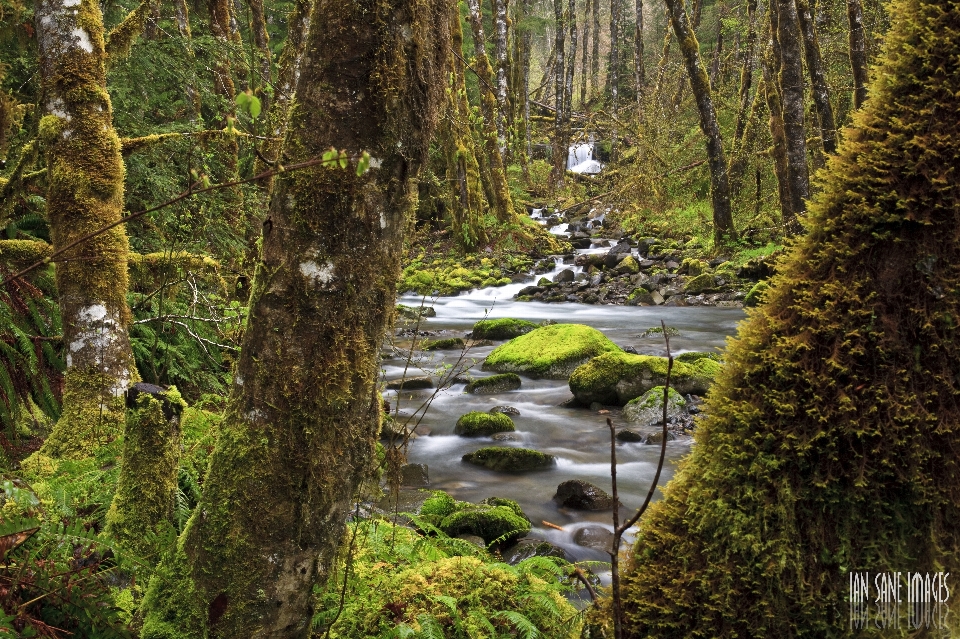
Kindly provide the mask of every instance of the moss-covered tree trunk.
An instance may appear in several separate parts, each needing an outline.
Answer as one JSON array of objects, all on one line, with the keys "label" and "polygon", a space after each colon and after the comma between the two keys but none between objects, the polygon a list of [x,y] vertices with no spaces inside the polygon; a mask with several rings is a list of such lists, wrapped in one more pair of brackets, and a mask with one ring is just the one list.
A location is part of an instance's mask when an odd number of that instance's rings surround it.
[{"label": "moss-covered tree trunk", "polygon": [[635,19],[634,42],[634,59],[635,87],[638,106],[642,98],[645,81],[644,52],[644,37],[643,0],[635,0]]},{"label": "moss-covered tree trunk", "polygon": [[[43,104],[47,113],[40,122],[40,136],[46,155],[48,174],[47,215],[54,250],[60,250],[80,238],[121,218],[123,210],[124,167],[118,138],[112,126],[112,109],[106,86],[103,22],[99,4],[92,0],[42,0],[36,3],[35,13]],[[123,395],[136,373],[128,335],[129,311],[126,303],[128,240],[123,226],[119,226],[71,249],[57,265],[56,275],[67,362],[62,416],[40,453],[53,457],[82,457],[91,453],[93,446],[119,435],[123,425]]]},{"label": "moss-covered tree trunk", "polygon": [[718,246],[724,242],[736,239],[737,235],[733,222],[727,162],[725,158],[719,126],[713,102],[709,80],[700,55],[698,42],[691,26],[682,0],[666,0],[674,31],[680,44],[688,77],[697,105],[700,118],[700,128],[706,138],[707,153],[711,176],[711,191],[715,242]]},{"label": "moss-covered tree trunk", "polygon": [[497,103],[496,123],[499,145],[502,157],[506,158],[507,142],[507,117],[509,110],[508,98],[509,94],[508,85],[508,20],[507,16],[508,6],[507,0],[492,0],[494,33],[495,91]]},{"label": "moss-covered tree trunk", "polygon": [[593,35],[594,34],[591,56],[591,68],[590,72],[591,78],[591,87],[592,95],[595,99],[599,96],[601,84],[600,81],[600,35],[601,31],[600,12],[600,0],[593,0],[592,9]]},{"label": "moss-covered tree trunk", "polygon": [[805,131],[804,81],[799,18],[795,0],[774,0],[770,7],[771,19],[776,21],[774,36],[779,47],[780,57],[779,89],[782,101],[785,147],[787,162],[787,176],[791,201],[791,210],[789,216],[785,211],[783,217],[785,229],[789,235],[798,232],[800,228],[795,219],[806,210],[806,200],[809,195],[809,169],[807,163],[807,149]]},{"label": "moss-covered tree trunk", "polygon": [[[195,60],[195,55],[189,18],[189,11],[186,0],[174,0],[174,14],[179,34],[184,42],[184,51],[190,61]],[[191,115],[194,120],[199,116],[201,107],[200,95],[196,85],[196,75],[191,71],[191,75],[186,79],[184,88],[188,102],[191,107]]]},{"label": "moss-covered tree trunk", "polygon": [[835,154],[837,142],[836,122],[830,98],[830,92],[826,77],[826,70],[823,63],[820,48],[819,41],[809,0],[795,0],[798,14],[808,72],[811,79],[812,96],[817,111],[824,153]]},{"label": "moss-covered tree trunk", "polygon": [[355,158],[369,151],[371,171],[357,177],[353,161],[346,170],[315,167],[279,177],[263,229],[262,253],[254,282],[247,327],[229,403],[199,503],[173,555],[158,570],[145,597],[143,638],[304,638],[310,635],[314,584],[328,578],[354,492],[370,471],[379,424],[380,400],[376,386],[380,348],[395,299],[403,235],[416,199],[416,183],[443,100],[449,50],[448,5],[445,0],[322,0],[315,5],[310,22],[324,27],[311,30],[285,151],[294,162],[316,158],[332,146]]},{"label": "moss-covered tree trunk", "polygon": [[744,60],[740,75],[739,104],[735,128],[733,145],[735,149],[739,147],[744,135],[747,124],[747,119],[750,102],[750,95],[753,81],[754,65],[756,64],[755,51],[757,36],[756,22],[757,6],[757,0],[747,0],[747,32],[744,47]]},{"label": "moss-covered tree trunk", "polygon": [[256,61],[252,75],[257,76],[252,88],[261,90],[258,93],[263,111],[268,114],[272,103],[273,79],[272,74],[272,56],[269,45],[269,38],[263,0],[247,0],[250,13],[250,28],[255,47],[254,52]]},{"label": "moss-covered tree trunk", "polygon": [[[871,93],[827,168],[821,193],[813,200],[805,224],[808,231],[783,260],[761,307],[749,316],[725,355],[725,366],[709,396],[692,452],[640,526],[632,566],[625,577],[629,636],[666,638],[724,638],[906,636],[907,618],[878,618],[873,577],[882,572],[950,573],[949,584],[960,569],[960,384],[960,343],[955,339],[960,283],[960,119],[933,115],[960,112],[960,3],[956,0],[899,0],[891,5],[892,26]],[[945,628],[910,629],[913,637],[958,636],[958,600],[952,594],[944,605],[927,599],[926,607]],[[870,620],[849,616],[850,571],[870,571]],[[903,588],[899,614],[907,613],[907,592]]]},{"label": "moss-covered tree trunk", "polygon": [[556,63],[554,69],[554,124],[553,128],[551,188],[556,191],[563,188],[566,174],[567,152],[567,139],[565,135],[565,85],[564,81],[566,66],[565,41],[566,37],[566,17],[563,5],[563,0],[553,0],[553,4],[555,20],[555,39],[554,48],[556,52]]},{"label": "moss-covered tree trunk", "polygon": [[590,35],[590,14],[591,0],[584,0],[583,39],[583,44],[581,56],[580,100],[581,108],[586,109],[588,91],[589,63]]},{"label": "moss-covered tree trunk", "polygon": [[853,104],[855,109],[859,109],[866,100],[868,75],[867,70],[866,42],[863,11],[861,0],[847,0],[847,12],[849,28],[849,55],[853,79]]}]

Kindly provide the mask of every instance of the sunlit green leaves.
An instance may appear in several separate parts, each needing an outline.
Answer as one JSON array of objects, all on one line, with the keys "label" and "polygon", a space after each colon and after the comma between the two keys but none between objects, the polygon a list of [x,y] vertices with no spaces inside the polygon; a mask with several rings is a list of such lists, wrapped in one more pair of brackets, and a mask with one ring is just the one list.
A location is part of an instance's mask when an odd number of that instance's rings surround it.
[{"label": "sunlit green leaves", "polygon": [[252,119],[257,119],[262,111],[262,105],[260,100],[257,96],[253,95],[252,91],[248,89],[247,91],[239,93],[235,99],[235,103],[240,110],[249,114]]}]

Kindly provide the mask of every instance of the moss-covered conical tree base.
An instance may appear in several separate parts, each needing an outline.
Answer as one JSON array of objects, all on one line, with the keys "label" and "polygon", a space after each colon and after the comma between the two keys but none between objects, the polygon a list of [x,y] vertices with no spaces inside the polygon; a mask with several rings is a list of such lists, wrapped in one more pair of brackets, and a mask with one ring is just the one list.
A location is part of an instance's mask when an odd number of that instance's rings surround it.
[{"label": "moss-covered conical tree base", "polygon": [[[699,430],[694,451],[642,525],[631,567],[625,577],[626,635],[634,637],[774,637],[907,636],[907,619],[865,631],[852,627],[848,603],[849,571],[869,571],[871,614],[876,614],[873,574],[885,571],[960,572],[960,345],[955,336],[960,317],[960,119],[960,1],[901,0],[893,4],[887,47],[868,101],[828,171],[822,195],[811,205],[807,235],[793,248],[760,309],[750,315],[726,356],[726,367],[709,398],[709,415]],[[906,615],[906,588],[901,589],[901,613]]]}]

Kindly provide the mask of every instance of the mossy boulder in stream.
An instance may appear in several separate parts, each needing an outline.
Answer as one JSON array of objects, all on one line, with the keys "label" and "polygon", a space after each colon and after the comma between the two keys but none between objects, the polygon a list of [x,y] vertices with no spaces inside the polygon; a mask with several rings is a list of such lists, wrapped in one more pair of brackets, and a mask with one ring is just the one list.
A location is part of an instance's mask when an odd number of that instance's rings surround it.
[{"label": "mossy boulder in stream", "polygon": [[473,326],[472,333],[473,339],[507,340],[515,338],[533,331],[540,327],[538,324],[529,321],[510,318],[501,318],[497,319],[480,320]]},{"label": "mossy boulder in stream", "polygon": [[438,527],[451,537],[463,534],[470,534],[479,536],[488,544],[498,539],[502,542],[519,538],[528,533],[531,527],[530,521],[517,515],[510,506],[494,506],[479,504],[469,504],[444,518]]},{"label": "mossy boulder in stream", "polygon": [[[666,358],[661,357],[614,352],[604,354],[577,368],[570,377],[569,386],[579,404],[588,405],[594,402],[610,405],[623,405],[653,388],[665,384],[668,362]],[[692,362],[683,362],[675,358],[670,381],[671,388],[682,394],[704,394],[721,368],[721,364],[706,354]]]},{"label": "mossy boulder in stream", "polygon": [[449,338],[442,338],[437,340],[427,341],[423,343],[422,350],[427,351],[452,350],[464,350],[466,347],[464,340],[458,337],[453,337]]},{"label": "mossy boulder in stream", "polygon": [[579,366],[604,353],[621,353],[621,349],[598,330],[588,326],[576,324],[557,324],[539,328],[498,347],[488,356],[483,365],[484,370],[519,373],[533,378],[566,379]]},{"label": "mossy boulder in stream", "polygon": [[476,379],[470,382],[465,388],[465,392],[473,394],[494,394],[519,389],[522,383],[520,377],[514,373],[502,373],[483,378]]},{"label": "mossy boulder in stream", "polygon": [[465,455],[461,458],[465,462],[485,467],[489,469],[498,471],[517,472],[545,469],[556,465],[556,457],[530,449],[507,447],[486,447]]},{"label": "mossy boulder in stream", "polygon": [[[663,416],[663,404],[664,386],[656,386],[639,397],[629,401],[623,409],[623,417],[629,422],[643,426],[648,426],[661,423]],[[667,418],[675,417],[683,413],[686,407],[686,400],[675,390],[671,387],[669,391],[669,399],[667,405]]]},{"label": "mossy boulder in stream", "polygon": [[514,423],[507,415],[500,413],[490,413],[474,411],[461,416],[456,423],[455,434],[467,437],[486,436],[501,432],[510,432],[515,431]]}]

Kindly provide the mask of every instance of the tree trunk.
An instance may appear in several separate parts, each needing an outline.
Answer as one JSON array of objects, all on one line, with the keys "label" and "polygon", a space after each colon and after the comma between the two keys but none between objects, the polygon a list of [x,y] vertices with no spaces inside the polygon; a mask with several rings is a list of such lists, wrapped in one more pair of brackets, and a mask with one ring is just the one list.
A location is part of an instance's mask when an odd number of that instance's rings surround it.
[{"label": "tree trunk", "polygon": [[251,23],[250,27],[255,47],[255,57],[257,58],[254,75],[259,76],[252,89],[262,89],[257,93],[261,101],[262,113],[268,113],[271,106],[271,100],[270,91],[273,85],[272,70],[272,62],[263,4],[263,0],[247,0],[250,11]]},{"label": "tree trunk", "polygon": [[486,52],[480,0],[468,0],[469,11],[474,41],[474,69],[478,75],[481,100],[481,111],[483,115],[484,147],[484,158],[488,167],[489,191],[496,216],[501,221],[513,220],[513,207],[509,190],[495,122],[497,117],[497,105],[493,84],[493,72]]},{"label": "tree trunk", "polygon": [[587,91],[589,71],[589,65],[588,54],[590,47],[590,12],[591,0],[584,0],[585,4],[584,6],[583,35],[583,42],[581,58],[581,79],[580,100],[581,108],[586,109],[587,99]]},{"label": "tree trunk", "polygon": [[813,100],[817,110],[824,153],[831,154],[836,153],[837,141],[836,121],[830,99],[830,93],[826,78],[826,74],[821,56],[819,44],[809,0],[796,0],[796,7],[800,24],[808,72],[811,79]]},{"label": "tree trunk", "polygon": [[783,116],[791,202],[791,217],[784,216],[784,225],[788,234],[795,234],[800,228],[794,217],[805,212],[806,199],[809,195],[809,173],[806,154],[804,92],[799,18],[794,0],[775,0],[771,5],[771,16],[777,19],[776,36],[781,55],[780,84],[783,108]]},{"label": "tree trunk", "polygon": [[656,84],[653,93],[654,97],[659,96],[665,87],[667,67],[669,59],[670,49],[673,33],[670,23],[670,12],[667,8],[667,24],[665,30],[660,59],[658,64]]},{"label": "tree trunk", "polygon": [[722,0],[716,4],[717,15],[716,42],[711,61],[711,65],[709,78],[711,89],[716,89],[720,71],[721,59],[723,48],[723,19],[726,17],[725,4]]},{"label": "tree trunk", "polygon": [[[475,250],[481,247],[488,241],[483,224],[483,218],[487,208],[473,134],[470,124],[470,111],[465,82],[465,67],[460,56],[450,55],[451,83],[447,91],[446,117],[442,118],[439,129],[439,137],[444,152],[446,168],[446,180],[450,190],[452,229],[454,237],[460,247],[465,250]],[[456,4],[452,4],[449,13],[451,40],[451,52],[463,52],[463,38],[459,10]]]},{"label": "tree trunk", "polygon": [[775,48],[771,45],[763,65],[763,82],[765,90],[765,96],[769,112],[769,126],[772,142],[771,155],[774,162],[774,170],[778,185],[778,196],[783,224],[788,224],[794,219],[795,213],[792,208],[793,202],[790,192],[790,185],[783,117],[782,104],[777,79],[778,75]]},{"label": "tree trunk", "polygon": [[416,197],[416,178],[425,159],[443,96],[449,51],[448,6],[445,0],[357,0],[346,2],[319,1],[310,22],[324,28],[311,29],[286,150],[293,163],[317,158],[333,145],[355,159],[368,150],[371,170],[358,177],[354,171],[317,167],[279,176],[264,229],[263,248],[253,286],[248,322],[231,396],[199,503],[172,557],[162,564],[152,581],[144,602],[144,639],[199,637],[304,638],[310,635],[314,584],[329,577],[353,493],[370,472],[381,414],[377,385],[379,351],[394,305],[404,231]]},{"label": "tree trunk", "polygon": [[[611,0],[610,39],[611,45],[608,74],[608,84],[610,88],[611,113],[616,119],[619,105],[619,86],[620,78],[619,73],[621,40],[620,36],[622,25],[621,0]],[[611,148],[610,152],[611,160],[617,159],[617,130],[614,125],[611,135]]]},{"label": "tree trunk", "polygon": [[[40,0],[36,5],[35,16],[42,100],[48,114],[40,120],[39,131],[47,162],[47,216],[54,250],[61,250],[78,239],[121,218],[123,209],[124,171],[119,140],[112,125],[112,108],[106,85],[103,21],[99,4],[93,0]],[[39,454],[56,458],[89,456],[98,443],[105,443],[120,434],[124,421],[123,394],[137,376],[127,330],[130,314],[126,303],[128,240],[122,224],[70,250],[55,268],[67,363],[62,415]]]},{"label": "tree trunk", "polygon": [[573,92],[575,73],[578,38],[575,5],[576,0],[569,0],[568,10],[569,16],[569,34],[570,48],[565,76],[564,116],[565,122],[565,142],[569,145],[571,123],[573,108]]},{"label": "tree trunk", "polygon": [[[193,47],[191,30],[189,20],[189,11],[185,0],[174,0],[174,11],[179,34],[184,40],[184,48],[189,60],[195,60],[195,53]],[[201,103],[200,96],[196,86],[197,82],[196,74],[191,70],[190,76],[185,82],[185,90],[187,99],[191,106],[191,115],[194,120],[200,115]]]},{"label": "tree trunk", "polygon": [[506,157],[507,139],[507,124],[506,120],[509,107],[508,102],[508,61],[507,50],[508,35],[507,0],[492,0],[493,8],[493,22],[495,34],[494,45],[495,69],[495,92],[497,103],[496,126],[499,143],[502,156]]},{"label": "tree trunk", "polygon": [[643,33],[644,29],[643,16],[643,0],[636,0],[635,5],[636,14],[634,40],[635,40],[634,55],[635,83],[638,105],[639,105],[643,94],[645,79],[644,56],[644,46]]},{"label": "tree trunk", "polygon": [[907,0],[891,3],[891,27],[870,96],[828,167],[822,192],[810,206],[808,233],[786,251],[760,307],[739,326],[737,339],[726,348],[724,368],[711,390],[711,411],[698,425],[696,448],[679,466],[664,495],[641,522],[631,569],[624,577],[628,637],[746,639],[780,637],[957,636],[956,600],[923,603],[925,622],[892,607],[884,629],[871,599],[858,603],[851,595],[851,577],[872,578],[911,565],[910,576],[960,571],[960,427],[960,386],[956,375],[960,352],[954,320],[960,316],[960,288],[960,180],[960,120],[952,115],[960,112],[960,40],[956,35],[960,4],[941,0]]},{"label": "tree trunk", "polygon": [[566,57],[565,52],[565,35],[566,25],[564,13],[563,0],[553,0],[555,19],[555,39],[556,61],[554,72],[555,109],[554,120],[554,134],[553,138],[551,186],[555,192],[564,186],[567,156],[564,132],[564,110]]},{"label": "tree trunk", "polygon": [[712,198],[715,246],[719,247],[722,243],[737,239],[737,234],[733,224],[727,165],[723,149],[721,135],[711,94],[709,79],[699,54],[699,44],[692,29],[682,0],[665,0],[670,12],[672,25],[681,48],[692,91],[696,100],[700,119],[700,127],[706,138],[707,153],[711,176],[711,194]]},{"label": "tree trunk", "polygon": [[601,31],[600,12],[600,0],[593,0],[592,11],[593,33],[593,42],[591,66],[591,80],[592,94],[594,98],[599,97],[600,77],[600,35]]},{"label": "tree trunk", "polygon": [[849,25],[849,54],[854,84],[853,101],[854,108],[858,109],[862,106],[867,94],[866,84],[868,80],[864,21],[861,0],[847,0],[847,13]]},{"label": "tree trunk", "polygon": [[739,106],[734,135],[734,148],[738,148],[745,131],[750,101],[750,92],[752,84],[755,61],[755,52],[757,35],[756,28],[757,0],[747,0],[747,10],[748,28],[745,46],[744,63],[741,71],[739,95]]}]

